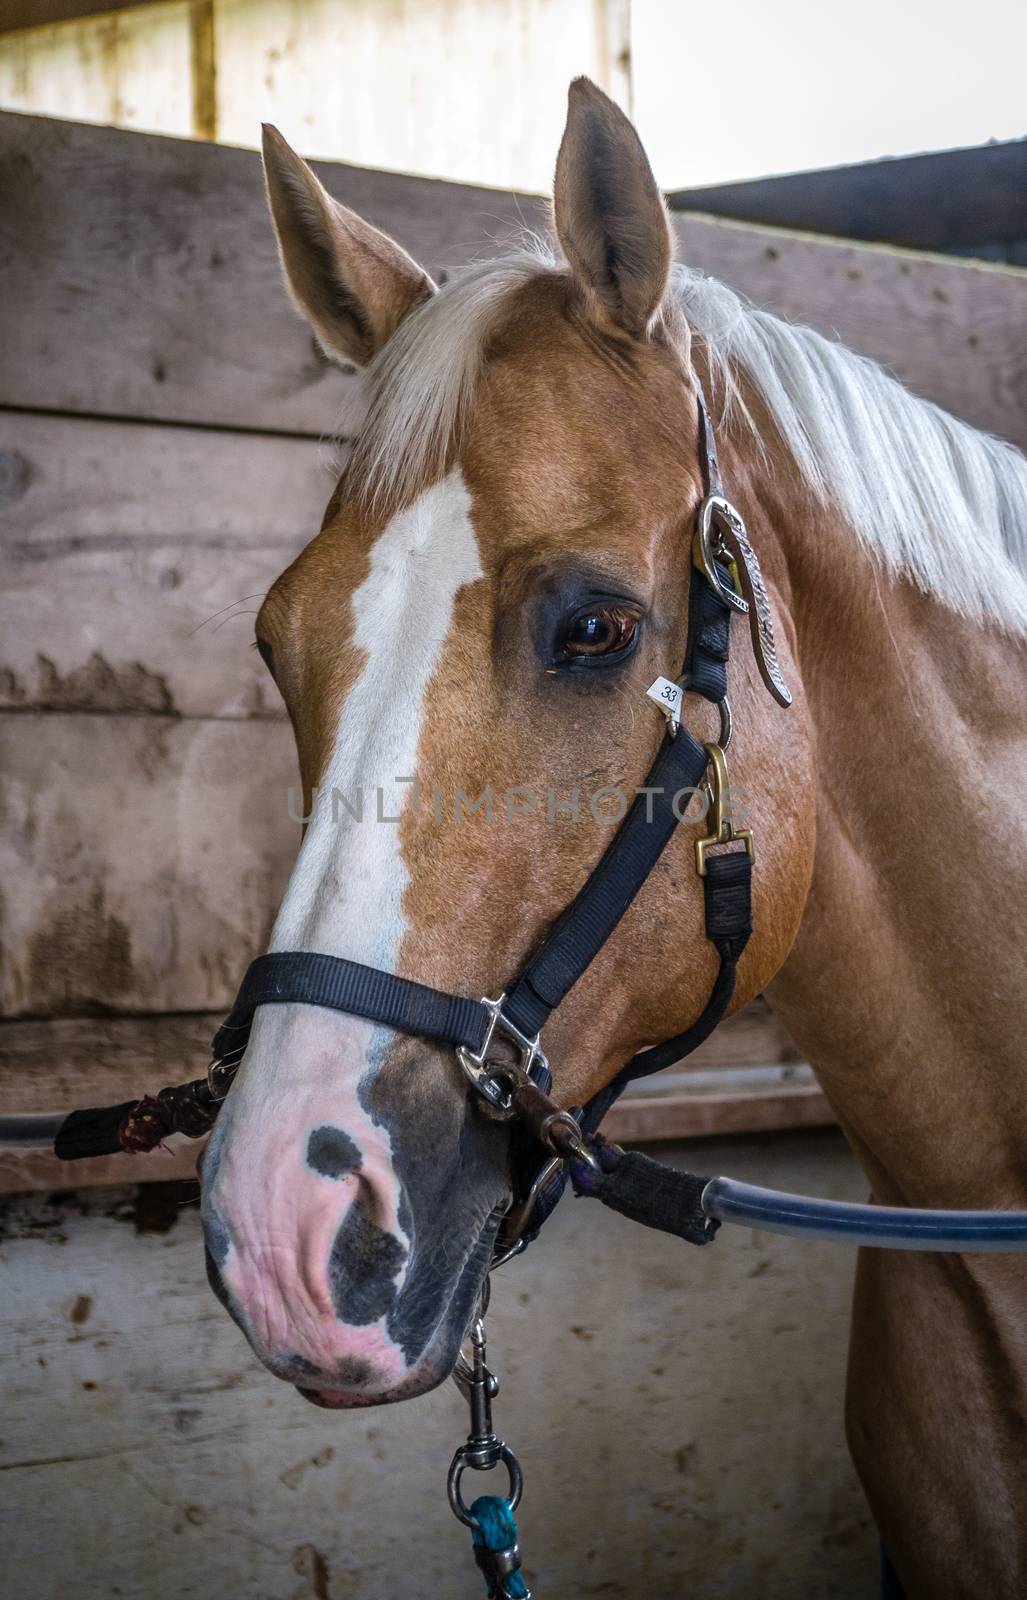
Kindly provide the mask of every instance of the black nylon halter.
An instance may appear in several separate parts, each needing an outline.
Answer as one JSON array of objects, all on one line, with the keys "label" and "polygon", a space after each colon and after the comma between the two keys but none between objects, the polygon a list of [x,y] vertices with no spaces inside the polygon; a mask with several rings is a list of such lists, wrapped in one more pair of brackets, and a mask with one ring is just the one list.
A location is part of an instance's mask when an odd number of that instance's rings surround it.
[{"label": "black nylon halter", "polygon": [[[545,1023],[601,950],[649,876],[681,820],[680,794],[698,788],[708,766],[708,753],[681,725],[665,738],[638,794],[596,866],[499,1004],[498,1032],[533,1046]],[[263,1004],[295,1002],[325,1007],[482,1056],[497,1024],[497,1005],[446,993],[359,963],[321,953],[290,951],[265,954],[251,963],[231,1011],[214,1038],[214,1060],[229,1077],[244,1052],[256,1009]],[[721,1020],[733,996],[737,964],[751,932],[751,860],[746,853],[709,856],[704,884],[706,933],[720,956],[720,969],[706,1007],[691,1028],[635,1056],[579,1115],[583,1129],[591,1132],[628,1082],[678,1061],[697,1047]],[[688,690],[724,707],[731,610],[699,567],[691,562],[687,645],[681,680]],[[696,381],[699,459],[705,497],[722,494],[714,434],[704,397]],[[528,1074],[542,1090],[549,1090],[550,1074],[542,1052],[533,1049],[525,1056]],[[730,572],[718,563],[717,574],[724,589],[734,591]]]}]

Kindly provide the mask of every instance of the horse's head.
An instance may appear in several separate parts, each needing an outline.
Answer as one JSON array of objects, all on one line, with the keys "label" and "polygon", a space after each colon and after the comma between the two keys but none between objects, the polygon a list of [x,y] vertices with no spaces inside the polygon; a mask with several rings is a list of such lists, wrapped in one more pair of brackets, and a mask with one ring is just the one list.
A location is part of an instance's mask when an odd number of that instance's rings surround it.
[{"label": "horse's head", "polygon": [[[644,693],[656,675],[678,673],[686,636],[691,524],[702,489],[688,327],[668,294],[672,240],[662,201],[633,128],[596,88],[576,83],[556,173],[555,224],[568,266],[526,255],[472,270],[440,291],[397,245],[331,199],[276,133],[265,144],[269,193],[288,283],[325,347],[368,370],[369,413],[319,535],[270,590],[257,622],[258,644],[292,715],[311,820],[274,931],[272,948],[328,952],[472,997],[501,993],[597,860],[663,738],[663,721]],[[269,1367],[328,1405],[379,1403],[429,1389],[449,1372],[471,1315],[510,1189],[508,1130],[472,1096],[452,1052],[330,1010],[286,1004],[263,1007],[204,1165],[204,1216],[214,1284]],[[617,931],[546,1030],[556,1095],[566,1105],[586,1100],[639,1048],[683,1029],[701,1012],[716,972],[687,825],[674,840]],[[745,787],[758,842],[755,937],[744,960],[738,1000],[754,995],[785,958],[808,883],[810,844],[803,722],[771,704],[741,643],[732,667],[734,781]],[[759,540],[761,519],[740,459],[728,463]],[[770,538],[760,552],[781,610],[784,563]],[[687,713],[696,737],[714,738],[716,717],[702,701]]]}]

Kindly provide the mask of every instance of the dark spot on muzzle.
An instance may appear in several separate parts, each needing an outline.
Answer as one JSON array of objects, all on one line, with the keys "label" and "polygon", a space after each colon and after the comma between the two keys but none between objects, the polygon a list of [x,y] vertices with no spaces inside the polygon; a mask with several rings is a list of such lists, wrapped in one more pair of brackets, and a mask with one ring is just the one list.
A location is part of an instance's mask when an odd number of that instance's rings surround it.
[{"label": "dark spot on muzzle", "polygon": [[355,1143],[342,1129],[323,1124],[311,1133],[308,1140],[306,1157],[309,1167],[318,1173],[329,1178],[340,1179],[359,1170],[362,1164],[362,1155]]},{"label": "dark spot on muzzle", "polygon": [[380,1228],[367,1213],[358,1197],[351,1206],[335,1238],[329,1262],[329,1279],[334,1307],[339,1320],[354,1326],[368,1325],[387,1314],[396,1299],[397,1288],[394,1280],[407,1255],[406,1249],[396,1237]]},{"label": "dark spot on muzzle", "polygon": [[301,1393],[319,1386],[332,1389],[356,1390],[371,1384],[376,1380],[377,1374],[373,1364],[362,1356],[341,1357],[333,1366],[319,1366],[296,1352],[287,1352],[264,1362],[277,1377],[293,1383]]}]

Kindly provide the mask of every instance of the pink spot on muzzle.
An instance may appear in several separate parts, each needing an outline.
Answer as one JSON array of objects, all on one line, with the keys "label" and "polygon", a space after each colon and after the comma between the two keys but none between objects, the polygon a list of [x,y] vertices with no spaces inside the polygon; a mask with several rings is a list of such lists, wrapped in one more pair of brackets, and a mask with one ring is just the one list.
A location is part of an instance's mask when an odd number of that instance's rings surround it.
[{"label": "pink spot on muzzle", "polygon": [[232,1306],[260,1357],[271,1367],[311,1388],[369,1395],[390,1390],[408,1374],[408,1363],[385,1325],[408,1266],[410,1242],[400,1222],[402,1190],[392,1164],[387,1133],[375,1125],[359,1103],[354,1074],[339,1069],[339,1037],[301,1024],[302,1040],[290,1039],[306,1066],[302,1084],[242,1082],[231,1096],[229,1124],[205,1206],[223,1222],[231,1244],[219,1269]]}]

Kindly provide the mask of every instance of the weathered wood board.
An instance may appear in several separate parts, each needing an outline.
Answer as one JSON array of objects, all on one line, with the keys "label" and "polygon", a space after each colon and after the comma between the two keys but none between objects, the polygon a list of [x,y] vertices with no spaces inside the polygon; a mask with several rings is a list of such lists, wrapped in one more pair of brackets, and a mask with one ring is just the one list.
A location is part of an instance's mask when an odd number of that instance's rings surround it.
[{"label": "weathered wood board", "polygon": [[[119,1101],[198,1074],[206,1064],[209,1042],[223,1015],[213,1010],[162,1016],[86,1016],[0,1023],[0,1113],[66,1111],[77,1107],[92,1092],[102,1103]],[[727,1019],[688,1059],[688,1068],[673,1068],[675,1089],[679,1079],[695,1078],[712,1069],[728,1072],[740,1068],[791,1068],[801,1065],[796,1049],[773,1014],[760,1000]],[[649,1080],[654,1087],[670,1081],[666,1073]]]},{"label": "weathered wood board", "polygon": [[732,285],[769,310],[812,324],[887,366],[915,392],[939,404],[970,423],[1027,448],[1027,270],[976,262],[955,262],[947,258],[680,213],[673,218],[681,259]]},{"label": "weathered wood board", "polygon": [[[5,1238],[0,1249],[0,1380],[5,1396],[0,1448],[0,1524],[5,1600],[213,1600],[394,1600],[416,1594],[472,1600],[482,1593],[467,1534],[447,1510],[443,1477],[454,1448],[467,1431],[466,1408],[451,1384],[424,1401],[341,1415],[316,1410],[259,1367],[206,1285],[196,1207],[149,1189],[7,1202],[0,1210]],[[874,1532],[844,1446],[841,1412],[853,1256],[835,1247],[724,1229],[713,1248],[699,1252],[582,1202],[564,1202],[542,1240],[495,1277],[489,1343],[503,1382],[496,1419],[526,1465],[527,1487],[519,1518],[528,1574],[539,1595],[590,1600],[608,1597],[863,1600],[874,1591]],[[865,1185],[836,1132],[665,1151],[675,1161],[841,1199],[861,1199]]]},{"label": "weathered wood board", "polygon": [[[318,353],[282,287],[254,153],[0,112],[0,263],[6,291],[0,306],[0,405],[319,434],[335,425],[349,382]],[[733,283],[762,305],[837,332],[858,350],[884,361],[917,391],[983,427],[1024,443],[1027,390],[1027,273],[677,213],[675,220],[682,258]],[[436,274],[495,251],[525,225],[545,228],[547,210],[538,199],[331,164],[317,166],[331,191],[392,233]]]},{"label": "weathered wood board", "polygon": [[284,715],[281,700],[252,644],[254,614],[268,586],[317,530],[334,482],[335,451],[314,441],[245,433],[0,412],[0,706],[226,717]]},{"label": "weathered wood board", "polygon": [[[0,306],[0,405],[153,420],[173,420],[319,435],[334,428],[349,382],[324,356],[286,298],[264,197],[259,156],[250,151],[0,112],[0,270],[5,286]],[[546,209],[540,201],[472,187],[321,163],[316,168],[334,195],[398,238],[435,276],[489,252],[490,242],[542,223]]]},{"label": "weathered wood board", "polygon": [[[613,1140],[631,1142],[771,1131],[778,1128],[824,1125],[834,1120],[826,1099],[797,1060],[796,1051],[778,1022],[762,1003],[756,1003],[731,1018],[689,1058],[689,1070],[666,1073],[627,1092],[607,1116],[602,1129]],[[220,1012],[168,1016],[75,1018],[0,1023],[0,1114],[66,1112],[88,1104],[117,1104],[201,1074]],[[174,1141],[168,1151],[145,1157],[119,1156],[64,1164],[42,1149],[0,1149],[0,1193],[166,1180],[193,1174],[198,1146],[189,1141]]]},{"label": "weathered wood board", "polygon": [[0,923],[0,1015],[72,1015],[107,1008],[125,1011],[192,1011],[226,1007],[250,958],[261,950],[299,842],[300,829],[288,817],[287,788],[297,783],[292,731],[286,723],[0,712],[0,805],[7,816],[0,849],[4,898]]}]

